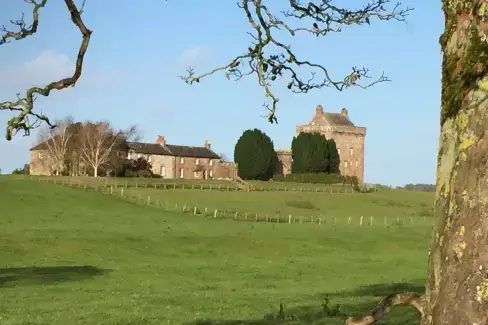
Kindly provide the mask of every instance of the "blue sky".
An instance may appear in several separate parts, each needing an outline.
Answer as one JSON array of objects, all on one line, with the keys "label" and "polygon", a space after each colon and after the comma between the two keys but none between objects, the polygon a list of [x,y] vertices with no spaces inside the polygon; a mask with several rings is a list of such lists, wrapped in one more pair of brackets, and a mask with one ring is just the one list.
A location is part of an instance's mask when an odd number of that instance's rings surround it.
[{"label": "blue sky", "polygon": [[[154,142],[158,134],[165,135],[170,144],[203,145],[204,140],[209,139],[214,150],[232,159],[235,142],[245,129],[260,128],[272,138],[276,148],[289,148],[297,124],[309,122],[318,103],[327,111],[339,112],[342,107],[346,107],[353,122],[357,125],[367,127],[365,169],[366,182],[400,185],[407,183],[434,183],[439,129],[441,56],[438,40],[444,26],[440,1],[404,0],[404,6],[415,7],[406,24],[395,22],[375,22],[370,26],[358,26],[322,38],[308,37],[285,38],[285,42],[292,45],[298,56],[325,65],[336,78],[343,78],[353,66],[367,66],[375,76],[384,71],[392,81],[366,90],[352,89],[342,92],[331,89],[315,90],[305,95],[291,94],[285,87],[276,86],[274,90],[280,98],[278,113],[279,124],[269,124],[263,117],[263,91],[252,77],[236,82],[226,80],[223,74],[217,74],[191,87],[179,79],[189,65],[201,72],[226,63],[233,57],[246,51],[251,38],[245,33],[250,30],[244,14],[236,5],[236,1],[168,0],[145,0],[143,5],[134,5],[129,1],[88,0],[84,15],[86,25],[94,31],[86,58],[83,76],[75,88],[53,93],[51,97],[39,99],[37,105],[53,119],[71,115],[78,120],[108,120],[121,129],[136,123],[142,131],[144,141]],[[0,101],[9,100],[27,87],[70,74],[80,41],[80,34],[70,21],[63,1],[50,1],[41,14],[40,31],[33,37],[0,47]],[[0,112],[1,137],[0,142],[0,167],[4,173],[28,163],[28,150],[37,140],[36,131],[29,137],[18,136],[8,143],[4,138],[4,127],[10,113]],[[2,0],[0,7],[0,24],[19,18],[22,11],[28,13],[29,7],[19,0]],[[279,0],[268,0],[268,6],[272,7]]]}]

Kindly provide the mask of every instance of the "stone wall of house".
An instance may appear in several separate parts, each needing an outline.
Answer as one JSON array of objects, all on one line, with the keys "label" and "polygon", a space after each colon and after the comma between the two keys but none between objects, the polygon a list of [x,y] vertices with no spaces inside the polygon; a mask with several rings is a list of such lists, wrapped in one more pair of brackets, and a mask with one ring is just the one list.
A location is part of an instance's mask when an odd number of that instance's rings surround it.
[{"label": "stone wall of house", "polygon": [[53,163],[52,159],[49,156],[47,150],[30,150],[30,175],[45,176],[51,176],[54,172],[53,167],[52,169]]},{"label": "stone wall of house", "polygon": [[175,157],[170,156],[156,155],[151,155],[148,160],[152,166],[152,170],[153,174],[159,175],[166,179],[170,179],[175,178]]},{"label": "stone wall of house", "polygon": [[219,160],[217,159],[202,158],[182,157],[175,157],[175,172],[176,178],[193,179],[208,179],[215,178],[215,174]]},{"label": "stone wall of house", "polygon": [[364,142],[365,138],[364,134],[358,133],[333,133],[327,137],[335,140],[337,148],[339,152],[340,162],[340,171],[342,175],[352,176],[356,176],[361,184],[364,179]]},{"label": "stone wall of house", "polygon": [[[296,126],[296,133],[299,134],[304,132],[308,133],[317,132],[324,135],[328,139],[334,139],[340,156],[340,171],[342,175],[352,176],[356,176],[361,184],[364,182],[364,160],[366,128],[347,125],[329,125],[326,120],[320,117],[324,113],[321,106],[318,106],[316,110],[316,114],[309,124]],[[347,110],[343,109],[341,113],[347,115]],[[291,159],[288,162],[291,170]]]},{"label": "stone wall of house", "polygon": [[275,151],[277,155],[277,160],[276,165],[275,174],[282,175],[287,175],[291,173],[292,157],[292,151],[289,149],[277,149]]},{"label": "stone wall of house", "polygon": [[216,165],[215,176],[214,178],[219,179],[224,179],[235,180],[238,176],[236,165],[235,163],[229,162],[223,162],[219,161]]}]

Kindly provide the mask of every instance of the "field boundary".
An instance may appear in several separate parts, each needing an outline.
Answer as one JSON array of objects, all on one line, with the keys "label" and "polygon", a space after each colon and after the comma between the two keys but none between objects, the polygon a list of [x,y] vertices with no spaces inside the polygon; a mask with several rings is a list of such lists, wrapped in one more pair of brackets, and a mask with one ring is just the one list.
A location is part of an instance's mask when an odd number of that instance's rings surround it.
[{"label": "field boundary", "polygon": [[[127,181],[123,182],[105,180],[103,183],[95,184],[90,184],[90,187],[96,186],[108,188],[113,187],[117,189],[122,187],[127,188],[152,188],[156,190],[189,190],[212,191],[216,191],[235,192],[239,191],[246,192],[288,192],[311,193],[338,194],[365,194],[355,192],[352,187],[342,186],[334,187],[330,186],[312,187],[270,187],[258,186],[247,183],[247,187],[242,184],[238,185],[235,182],[234,185],[212,184],[190,184],[171,182],[160,182],[156,181],[150,182],[131,182]],[[86,182],[66,178],[54,178],[34,176],[27,177],[32,180],[37,180],[51,182],[63,185],[74,185],[79,183],[83,184],[87,184]]]},{"label": "field boundary", "polygon": [[45,182],[68,187],[80,190],[97,192],[143,206],[158,208],[168,211],[214,219],[223,219],[247,222],[261,222],[281,224],[304,224],[329,225],[357,225],[361,227],[370,227],[374,226],[389,227],[395,226],[399,227],[411,225],[432,225],[432,217],[428,216],[413,216],[403,217],[397,216],[393,217],[389,216],[370,216],[326,217],[319,215],[315,216],[287,215],[254,212],[224,209],[211,209],[199,207],[187,204],[180,205],[166,201],[153,200],[150,196],[144,197],[140,194],[134,195],[127,190],[128,188],[121,186],[117,187],[111,186],[97,186],[94,184],[88,184],[80,182],[50,182],[49,180],[38,178],[38,182]]}]

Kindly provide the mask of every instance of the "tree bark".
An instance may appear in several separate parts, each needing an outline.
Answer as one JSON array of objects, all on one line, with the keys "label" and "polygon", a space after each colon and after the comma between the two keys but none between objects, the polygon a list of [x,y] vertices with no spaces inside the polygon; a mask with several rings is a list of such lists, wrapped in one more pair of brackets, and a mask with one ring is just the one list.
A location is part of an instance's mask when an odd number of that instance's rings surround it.
[{"label": "tree bark", "polygon": [[98,166],[97,166],[93,168],[94,170],[94,177],[98,177]]},{"label": "tree bark", "polygon": [[443,52],[442,79],[441,129],[439,143],[435,207],[435,222],[429,255],[428,272],[426,288],[426,303],[421,325],[484,325],[488,323],[488,135],[485,131],[488,127],[488,45],[486,33],[488,29],[488,0],[443,0],[443,8],[445,15],[445,31],[439,40]]}]

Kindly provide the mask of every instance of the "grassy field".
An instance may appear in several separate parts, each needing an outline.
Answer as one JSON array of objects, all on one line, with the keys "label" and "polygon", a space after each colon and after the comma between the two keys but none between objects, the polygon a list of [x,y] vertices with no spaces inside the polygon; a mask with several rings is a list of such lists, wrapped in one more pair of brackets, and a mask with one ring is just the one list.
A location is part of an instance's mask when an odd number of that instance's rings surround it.
[{"label": "grassy field", "polygon": [[225,210],[230,217],[236,210],[241,215],[247,211],[250,216],[256,213],[261,216],[267,215],[273,218],[281,215],[281,220],[287,220],[289,215],[296,217],[304,217],[304,220],[309,220],[313,217],[328,220],[334,219],[339,223],[347,222],[351,216],[351,222],[358,223],[361,216],[369,220],[371,216],[380,224],[384,224],[385,216],[389,225],[398,218],[406,222],[431,222],[433,211],[432,203],[434,198],[434,193],[416,192],[401,190],[387,190],[365,194],[360,193],[349,194],[307,193],[281,192],[222,192],[191,190],[156,190],[149,188],[130,188],[125,190],[124,194],[134,197],[139,196],[143,199],[149,197],[152,202],[157,201],[164,205],[170,206],[177,204],[180,208],[184,205],[202,210],[206,208],[210,211],[217,209],[220,211]]},{"label": "grassy field", "polygon": [[[98,324],[117,325],[180,324],[197,325],[340,324],[346,316],[365,312],[387,294],[393,291],[406,290],[422,292],[431,226],[418,224],[407,227],[371,227],[365,232],[357,226],[331,228],[305,224],[299,225],[236,222],[231,220],[212,220],[139,205],[95,192],[2,176],[0,180],[0,247],[0,323],[7,325],[45,325]],[[419,317],[415,311],[400,308],[379,324],[417,324]],[[412,200],[411,207],[423,200],[400,193],[396,199],[392,196],[385,200]],[[280,302],[284,304],[285,321],[279,312]],[[340,304],[338,314],[332,310],[336,304]],[[372,196],[363,196],[365,206]],[[194,194],[195,200],[204,194]]]},{"label": "grassy field", "polygon": [[[212,180],[190,179],[184,179],[138,178],[90,177],[81,176],[77,177],[57,176],[28,176],[32,179],[39,179],[54,182],[70,182],[87,184],[93,186],[97,185],[100,186],[122,186],[135,187],[137,183],[137,187],[152,187],[155,185],[160,189],[165,183],[169,189],[175,184],[180,189],[182,185],[199,188],[203,186],[207,190],[210,186],[214,189],[220,188],[225,191],[227,187],[232,189],[238,187],[236,183],[229,180]],[[340,184],[318,184],[306,183],[263,181],[246,181],[250,186],[258,190],[282,190],[299,191],[333,189],[334,193],[338,191],[344,192],[344,187],[348,192],[352,191],[351,187]]]}]

